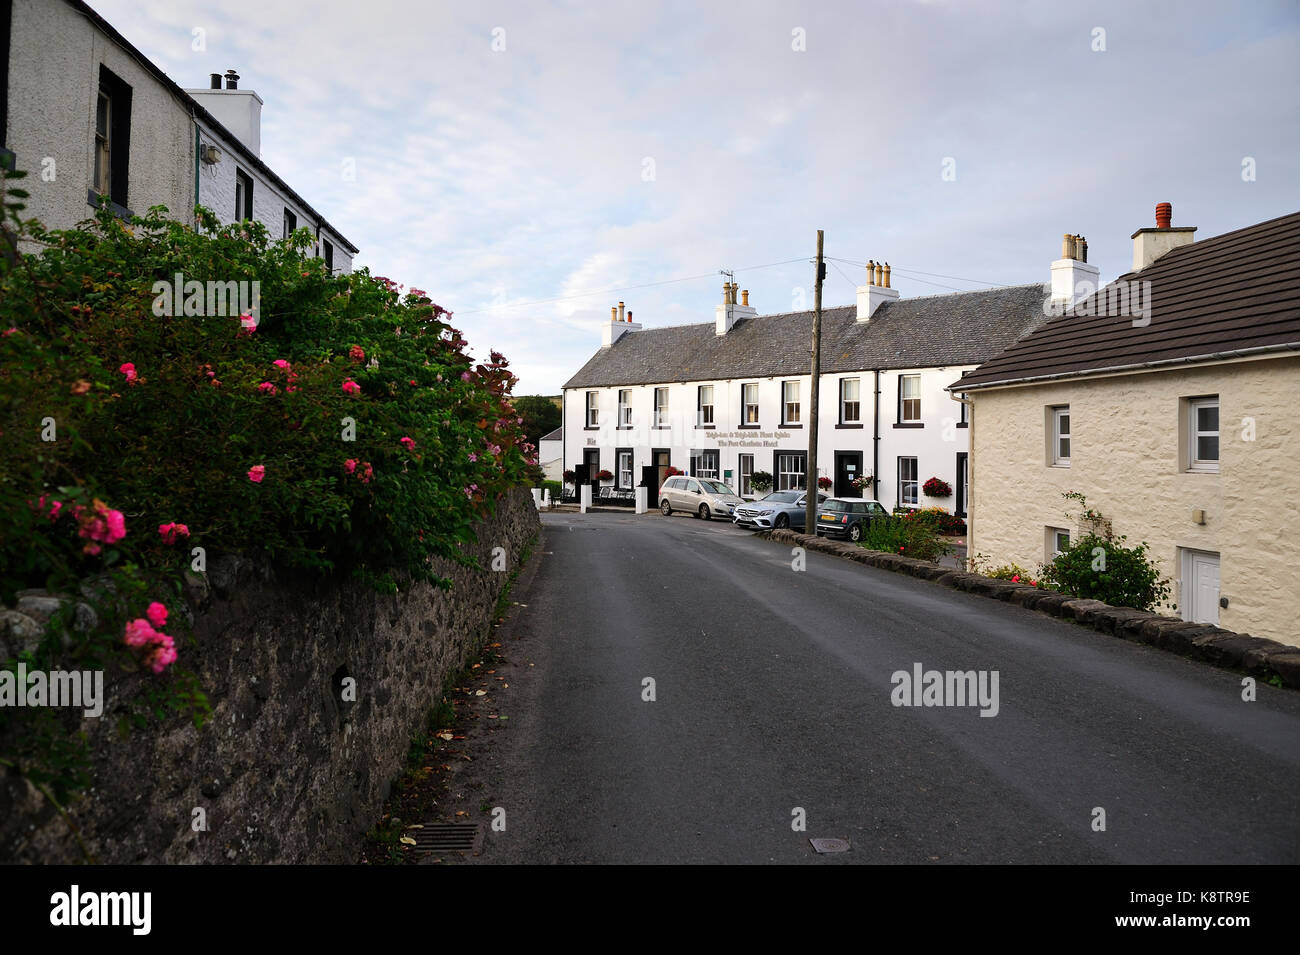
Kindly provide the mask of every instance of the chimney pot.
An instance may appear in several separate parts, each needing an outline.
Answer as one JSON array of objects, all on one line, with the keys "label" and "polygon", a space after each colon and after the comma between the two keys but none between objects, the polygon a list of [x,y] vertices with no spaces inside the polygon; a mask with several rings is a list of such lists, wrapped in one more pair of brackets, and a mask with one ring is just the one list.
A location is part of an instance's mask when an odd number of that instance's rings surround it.
[{"label": "chimney pot", "polygon": [[225,74],[227,90],[233,90],[238,89],[238,82],[240,77],[234,69],[228,69]]},{"label": "chimney pot", "polygon": [[1076,245],[1075,236],[1071,234],[1063,234],[1061,255],[1061,259],[1076,259]]},{"label": "chimney pot", "polygon": [[628,310],[626,314],[627,320],[628,323],[632,323],[633,319],[632,318],[632,311]]},{"label": "chimney pot", "polygon": [[886,262],[883,267],[883,286],[886,288],[890,288],[890,274],[891,270],[889,264]]},{"label": "chimney pot", "polygon": [[876,285],[875,276],[875,265],[874,260],[869,260],[866,267],[868,280],[868,285],[872,286]]},{"label": "chimney pot", "polygon": [[1078,248],[1079,258],[1082,262],[1087,263],[1087,250],[1088,246],[1085,237],[1079,235],[1078,240]]},{"label": "chimney pot", "polygon": [[625,306],[623,301],[618,302],[618,321],[625,321],[624,310]]},{"label": "chimney pot", "polygon": [[742,290],[741,294],[742,300],[742,305],[748,308],[749,304],[749,290]]},{"label": "chimney pot", "polygon": [[1170,202],[1162,202],[1157,204],[1156,209],[1156,227],[1163,229],[1171,228],[1172,206]]},{"label": "chimney pot", "polygon": [[618,322],[618,311],[617,306],[611,306],[611,322]]},{"label": "chimney pot", "polygon": [[219,90],[222,88],[222,75],[219,73],[210,73],[210,89]]}]

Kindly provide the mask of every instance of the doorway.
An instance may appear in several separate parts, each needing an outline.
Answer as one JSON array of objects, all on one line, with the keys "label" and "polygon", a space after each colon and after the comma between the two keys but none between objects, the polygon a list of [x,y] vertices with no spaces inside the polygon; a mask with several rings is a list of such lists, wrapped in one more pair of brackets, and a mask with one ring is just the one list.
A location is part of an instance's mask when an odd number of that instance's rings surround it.
[{"label": "doorway", "polygon": [[1219,553],[1182,549],[1182,582],[1180,598],[1183,619],[1193,622],[1219,625],[1220,577],[1220,562]]},{"label": "doorway", "polygon": [[834,456],[834,496],[839,497],[851,497],[862,498],[862,491],[854,488],[851,482],[862,475],[863,457],[863,451],[835,451]]}]

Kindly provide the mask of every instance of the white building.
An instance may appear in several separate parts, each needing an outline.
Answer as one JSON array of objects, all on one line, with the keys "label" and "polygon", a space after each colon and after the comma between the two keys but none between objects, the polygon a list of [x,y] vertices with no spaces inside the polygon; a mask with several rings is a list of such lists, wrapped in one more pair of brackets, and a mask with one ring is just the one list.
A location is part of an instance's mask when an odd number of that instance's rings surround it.
[{"label": "white building", "polygon": [[542,469],[547,480],[562,481],[563,469],[563,427],[560,427],[539,438],[538,457],[538,462]]},{"label": "white building", "polygon": [[[590,479],[604,469],[613,473],[612,484],[628,488],[642,483],[644,465],[657,467],[645,475],[653,503],[665,466],[724,481],[744,497],[760,497],[750,481],[754,472],[770,472],[777,490],[807,485],[812,312],[760,316],[730,283],[712,323],[645,329],[618,305],[604,329],[602,347],[564,387],[564,466]],[[1048,289],[1042,283],[903,300],[888,284],[888,268],[872,264],[856,305],[823,310],[818,454],[813,477],[830,477],[836,496],[859,496],[850,483],[863,474],[876,478],[873,496],[888,507],[936,504],[963,515],[969,498],[966,466],[969,452],[964,407],[944,390],[954,380],[1046,320]],[[931,476],[945,481],[954,490],[950,498],[928,500],[920,488]]]},{"label": "white building", "polygon": [[119,215],[144,214],[149,207],[162,204],[174,218],[190,223],[194,204],[209,206],[224,224],[254,218],[264,223],[273,238],[282,238],[287,222],[313,229],[313,251],[338,271],[349,271],[357,248],[260,159],[260,98],[250,91],[236,90],[238,77],[229,70],[224,90],[216,73],[208,90],[184,91],[81,0],[0,0],[0,164],[29,173],[22,185],[30,194],[24,216],[37,218],[49,228],[69,228],[93,215],[101,196],[108,196]]}]

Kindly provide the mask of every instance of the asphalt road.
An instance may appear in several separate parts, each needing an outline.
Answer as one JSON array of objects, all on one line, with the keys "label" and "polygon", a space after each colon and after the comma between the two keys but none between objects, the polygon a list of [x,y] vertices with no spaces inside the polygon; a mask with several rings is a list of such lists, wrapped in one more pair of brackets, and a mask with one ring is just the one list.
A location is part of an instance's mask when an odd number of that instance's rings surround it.
[{"label": "asphalt road", "polygon": [[[806,571],[793,571],[791,548],[724,525],[674,515],[546,514],[537,567],[514,596],[521,604],[505,652],[514,660],[509,726],[487,767],[492,804],[506,808],[506,830],[488,833],[480,862],[1147,863],[1295,863],[1300,861],[1300,694],[1260,684],[1255,703],[1241,700],[1241,677],[1012,606],[816,553],[806,553]],[[998,714],[982,718],[978,707],[902,707],[891,704],[893,672],[923,669],[998,671]],[[847,838],[851,851],[818,857],[809,837]],[[655,701],[643,700],[646,677],[654,679]],[[793,828],[796,808],[806,814],[806,832]],[[1105,830],[1096,831],[1098,808],[1105,810]]]}]

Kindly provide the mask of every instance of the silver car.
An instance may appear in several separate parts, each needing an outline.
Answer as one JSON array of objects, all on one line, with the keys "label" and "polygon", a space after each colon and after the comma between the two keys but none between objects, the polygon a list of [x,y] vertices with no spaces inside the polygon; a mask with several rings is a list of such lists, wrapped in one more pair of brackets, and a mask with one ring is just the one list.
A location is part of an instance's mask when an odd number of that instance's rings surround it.
[{"label": "silver car", "polygon": [[[747,503],[735,509],[732,521],[739,526],[759,529],[790,528],[803,529],[805,525],[807,496],[805,490],[774,491],[758,501]],[[827,495],[819,493],[817,499],[819,505],[827,500]]]},{"label": "silver car", "polygon": [[714,480],[685,476],[673,476],[664,481],[659,493],[661,512],[668,517],[675,509],[692,513],[697,517],[708,520],[715,514],[728,518],[732,517],[736,506],[745,502],[724,484]]}]

